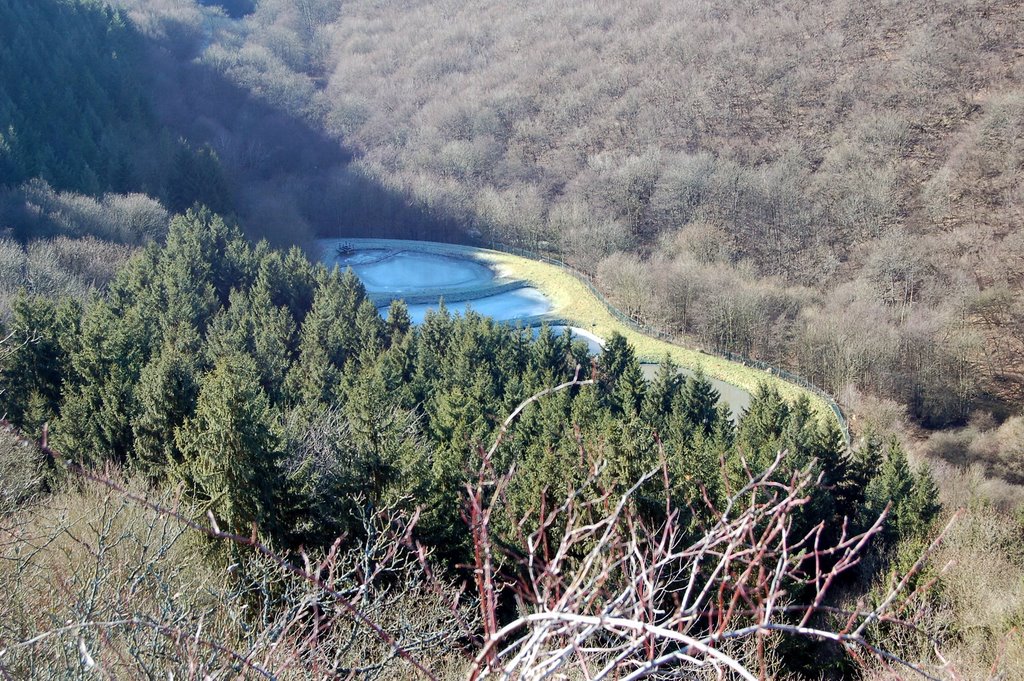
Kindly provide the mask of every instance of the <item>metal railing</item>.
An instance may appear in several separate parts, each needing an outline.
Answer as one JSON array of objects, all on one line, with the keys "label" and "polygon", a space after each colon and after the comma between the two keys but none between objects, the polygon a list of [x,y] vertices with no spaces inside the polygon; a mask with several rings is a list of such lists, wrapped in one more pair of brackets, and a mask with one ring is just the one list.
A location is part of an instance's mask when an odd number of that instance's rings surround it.
[{"label": "metal railing", "polygon": [[[678,338],[662,330],[649,326],[639,319],[625,314],[609,301],[605,295],[597,289],[589,275],[561,260],[530,250],[497,242],[489,242],[488,247],[495,250],[547,263],[558,267],[569,273],[586,286],[589,290],[617,320],[633,330],[685,349],[691,349],[680,343]],[[829,407],[833,413],[844,437],[847,447],[851,447],[851,438],[847,421],[835,399],[828,393],[801,376],[761,361],[728,351],[721,352],[716,350],[710,351],[700,348],[699,352],[714,355],[726,360],[764,371],[780,379],[798,386],[821,398]]]}]

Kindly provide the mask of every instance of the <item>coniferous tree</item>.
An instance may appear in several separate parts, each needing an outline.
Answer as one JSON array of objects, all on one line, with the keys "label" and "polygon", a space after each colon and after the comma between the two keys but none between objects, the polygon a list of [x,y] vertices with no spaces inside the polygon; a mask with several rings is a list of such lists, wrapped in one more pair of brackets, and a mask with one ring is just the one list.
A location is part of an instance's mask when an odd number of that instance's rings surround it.
[{"label": "coniferous tree", "polygon": [[789,408],[785,430],[783,435],[782,446],[797,460],[793,463],[797,466],[803,466],[818,453],[819,433],[816,419],[814,417],[809,398],[803,393]]},{"label": "coniferous tree", "polygon": [[747,465],[756,470],[763,470],[783,447],[784,438],[790,419],[790,407],[775,388],[762,382],[755,393],[739,424],[737,442],[740,452],[747,460]]},{"label": "coniferous tree", "polygon": [[286,254],[273,250],[264,242],[259,242],[253,251],[258,264],[254,287],[256,291],[265,290],[273,306],[287,308],[296,324],[301,325],[312,305],[318,281],[326,276],[326,268],[321,264],[312,264],[298,247],[292,247]]},{"label": "coniferous tree", "polygon": [[905,453],[897,439],[893,437],[890,442],[883,461],[876,474],[870,481],[865,489],[864,524],[870,524],[889,504],[890,508],[889,517],[882,534],[883,540],[887,544],[917,525],[913,505],[914,478]]},{"label": "coniferous tree", "polygon": [[913,536],[925,538],[934,521],[941,509],[939,502],[939,490],[927,463],[922,463],[914,475],[913,487],[907,510],[907,532]]},{"label": "coniferous tree", "polygon": [[119,316],[108,304],[98,300],[90,306],[82,318],[79,344],[69,359],[70,374],[64,384],[62,409],[55,438],[58,447],[77,459],[88,462],[125,461],[134,449],[132,426],[138,411],[135,390],[143,367],[148,360],[151,345],[159,338],[153,319],[144,308],[132,307]]},{"label": "coniferous tree", "polygon": [[74,317],[81,313],[76,304],[70,303],[59,306],[54,302],[38,296],[30,297],[22,293],[16,297],[12,306],[12,316],[3,337],[10,335],[6,352],[0,353],[0,415],[29,433],[38,434],[42,425],[58,413],[64,368],[67,361],[67,352],[61,342],[62,338],[75,332]]},{"label": "coniferous tree", "polygon": [[141,38],[121,11],[87,0],[0,2],[0,186],[19,184],[31,178],[41,177],[57,188],[95,194],[105,191],[138,191],[144,179],[134,172],[131,159],[158,153],[151,140],[160,135],[142,84],[143,66]]},{"label": "coniferous tree", "polygon": [[611,395],[618,380],[636,360],[633,348],[623,336],[617,332],[613,332],[607,340],[598,359],[598,365],[600,372],[600,379],[599,384],[602,388],[602,393],[607,396]]},{"label": "coniferous tree", "polygon": [[642,406],[644,393],[646,389],[640,367],[633,348],[621,334],[613,332],[606,343],[601,354],[598,358],[599,376],[599,385],[603,401],[617,413],[636,415]]},{"label": "coniferous tree", "polygon": [[359,489],[368,502],[377,504],[398,481],[399,472],[403,464],[417,458],[419,445],[418,434],[412,427],[411,418],[395,399],[399,396],[387,389],[387,383],[379,365],[365,365],[348,391],[344,411],[349,424],[352,471],[356,484],[352,489]]},{"label": "coniferous tree", "polygon": [[414,383],[416,394],[420,400],[426,399],[433,381],[440,378],[440,362],[446,354],[453,335],[454,321],[442,298],[436,310],[428,310],[416,335],[417,343],[416,354],[418,361]]},{"label": "coniferous tree", "polygon": [[175,217],[170,224],[166,246],[161,252],[159,263],[160,299],[158,303],[165,327],[187,323],[204,333],[206,325],[220,307],[228,305],[231,289],[248,289],[255,274],[252,270],[254,264],[247,256],[248,248],[237,229],[204,208]]},{"label": "coniferous tree", "polygon": [[412,326],[411,320],[406,303],[401,300],[394,300],[389,306],[387,315],[385,332],[388,344],[390,346],[398,342],[407,335]]},{"label": "coniferous tree", "polygon": [[284,398],[284,386],[288,371],[294,359],[293,350],[296,344],[294,339],[296,334],[295,324],[288,308],[275,306],[266,290],[258,287],[253,290],[251,301],[251,320],[250,352],[260,370],[261,384],[273,403],[281,403]]},{"label": "coniferous tree", "polygon": [[680,395],[681,402],[680,409],[684,420],[705,436],[709,436],[713,432],[718,416],[718,408],[720,395],[705,375],[702,367],[698,365],[693,374],[686,380]]},{"label": "coniferous tree", "polygon": [[260,372],[260,383],[274,403],[280,402],[283,398],[286,375],[292,363],[295,329],[291,315],[287,308],[273,306],[269,293],[265,288],[257,286],[250,291],[238,290],[231,292],[228,307],[221,310],[213,319],[207,332],[206,350],[211,364],[219,357],[243,353],[253,358]]},{"label": "coniferous tree", "polygon": [[856,487],[863,491],[871,480],[876,476],[884,458],[883,441],[877,432],[869,427],[863,434],[863,441],[860,447],[853,452],[851,466],[851,473]]},{"label": "coniferous tree", "polygon": [[645,395],[642,412],[643,419],[653,426],[655,430],[664,436],[679,394],[683,386],[678,367],[667,353],[659,365],[653,380],[649,384]]},{"label": "coniferous tree", "polygon": [[711,435],[711,440],[723,451],[731,449],[734,445],[737,434],[737,428],[731,411],[728,405],[721,401],[718,406],[714,424],[714,429]]},{"label": "coniferous tree", "polygon": [[386,340],[386,327],[375,306],[369,298],[364,298],[359,305],[355,318],[355,324],[358,341],[360,364],[373,366],[376,358],[384,349]]},{"label": "coniferous tree", "polygon": [[818,429],[814,452],[823,474],[823,485],[830,493],[834,517],[831,526],[841,527],[844,518],[855,522],[863,499],[863,488],[857,484],[856,467],[851,454],[848,449],[843,435],[834,419],[828,418],[821,421]]},{"label": "coniferous tree", "polygon": [[135,441],[135,450],[140,468],[153,478],[164,477],[170,469],[181,463],[182,458],[173,434],[194,411],[199,390],[199,355],[200,339],[195,330],[188,327],[179,327],[166,337],[162,348],[142,371],[136,391],[139,411],[132,424]]},{"label": "coniferous tree", "polygon": [[175,440],[183,461],[174,470],[175,476],[184,481],[191,495],[227,529],[245,534],[253,522],[263,531],[273,533],[278,530],[275,500],[282,488],[282,436],[279,419],[258,379],[259,373],[252,359],[242,355],[222,357],[211,372],[202,378],[195,412],[175,432]]},{"label": "coniferous tree", "polygon": [[565,358],[567,349],[564,336],[556,336],[547,324],[543,324],[530,346],[529,359],[529,366],[534,374],[534,385],[539,389],[544,386],[555,385],[562,374],[566,364]]},{"label": "coniferous tree", "polygon": [[231,205],[228,186],[216,153],[210,146],[204,145],[197,149],[192,149],[184,140],[180,140],[167,181],[166,200],[170,209],[176,212],[182,212],[197,204],[207,206],[216,213],[223,214],[229,210]]},{"label": "coniferous tree", "polygon": [[354,322],[358,308],[365,297],[365,290],[349,269],[343,276],[336,269],[323,277],[317,288],[311,308],[299,330],[298,358],[291,368],[287,381],[287,391],[295,403],[310,406],[317,404],[324,406],[331,404],[338,395],[344,368],[350,359],[355,359],[359,346],[359,338]]},{"label": "coniferous tree", "polygon": [[647,385],[638,361],[634,361],[626,369],[616,383],[612,397],[614,406],[626,419],[639,419],[647,390]]}]

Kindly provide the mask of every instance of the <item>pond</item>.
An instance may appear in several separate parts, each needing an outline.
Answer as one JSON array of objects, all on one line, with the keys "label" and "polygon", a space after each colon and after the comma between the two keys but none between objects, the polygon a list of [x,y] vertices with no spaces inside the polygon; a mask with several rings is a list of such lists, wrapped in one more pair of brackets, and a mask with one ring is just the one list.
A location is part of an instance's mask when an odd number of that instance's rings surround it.
[{"label": "pond", "polygon": [[[520,321],[527,322],[551,312],[552,308],[549,300],[539,290],[529,287],[522,288],[445,305],[452,313],[460,313],[469,308],[482,315],[489,316],[499,321],[510,322]],[[428,309],[438,309],[438,303],[419,303],[408,305],[410,317],[414,323],[421,324]],[[386,307],[381,312],[386,315]]]},{"label": "pond", "polygon": [[[565,326],[553,315],[551,302],[537,289],[505,280],[486,262],[476,257],[472,248],[424,242],[396,241],[381,239],[326,239],[320,241],[326,263],[353,268],[385,317],[391,300],[407,298],[410,317],[415,324],[422,323],[428,310],[437,309],[439,300],[444,298],[446,307],[453,313],[461,313],[469,309],[500,321],[538,327],[545,321],[552,322],[552,329],[559,334],[569,327],[575,336],[585,341],[592,354],[600,353],[604,340],[585,330]],[[750,402],[750,395],[736,386],[709,378],[737,419]],[[653,363],[642,367],[647,378],[653,377],[657,368]],[[684,376],[693,374],[689,369],[681,369]]]},{"label": "pond", "polygon": [[362,281],[369,293],[414,294],[426,289],[484,287],[492,285],[496,275],[486,264],[467,258],[424,252],[372,248],[364,250],[354,250],[333,259],[342,268],[350,266]]},{"label": "pond", "polygon": [[321,240],[326,262],[344,267],[351,267],[385,315],[391,300],[406,299],[412,321],[421,324],[427,311],[436,308],[442,298],[450,312],[459,313],[469,309],[499,321],[537,326],[552,312],[552,304],[541,292],[520,282],[504,280],[486,261],[474,257],[472,249],[439,244],[396,241],[373,239]]}]

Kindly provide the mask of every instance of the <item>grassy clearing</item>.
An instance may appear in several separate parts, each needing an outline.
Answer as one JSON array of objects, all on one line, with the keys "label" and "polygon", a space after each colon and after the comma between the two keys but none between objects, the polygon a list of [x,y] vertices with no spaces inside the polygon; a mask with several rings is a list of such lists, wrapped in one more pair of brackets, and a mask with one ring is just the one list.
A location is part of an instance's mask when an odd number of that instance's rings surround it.
[{"label": "grassy clearing", "polygon": [[514,255],[492,251],[478,251],[478,256],[495,265],[502,276],[524,280],[544,293],[553,303],[553,314],[606,339],[615,330],[627,338],[643,361],[659,362],[667,353],[677,364],[691,369],[701,365],[707,375],[731,384],[751,393],[755,391],[760,383],[768,383],[776,388],[790,402],[805,393],[819,415],[831,417],[832,411],[823,399],[808,390],[761,370],[647,336],[627,326],[611,314],[602,302],[578,279],[569,272],[554,265]]}]

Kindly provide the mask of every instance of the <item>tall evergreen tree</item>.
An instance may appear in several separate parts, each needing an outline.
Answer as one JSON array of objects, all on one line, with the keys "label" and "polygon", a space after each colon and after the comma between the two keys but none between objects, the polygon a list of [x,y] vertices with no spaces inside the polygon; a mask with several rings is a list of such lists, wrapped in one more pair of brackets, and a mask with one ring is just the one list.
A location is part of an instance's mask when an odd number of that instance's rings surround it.
[{"label": "tall evergreen tree", "polygon": [[666,353],[646,391],[642,412],[643,419],[649,423],[664,437],[675,403],[683,385],[678,366],[672,360],[670,356]]},{"label": "tall evergreen tree", "polygon": [[76,332],[74,319],[80,312],[76,304],[71,303],[60,305],[41,297],[30,297],[21,293],[13,300],[11,321],[0,333],[0,337],[6,338],[5,347],[0,348],[0,415],[29,433],[38,434],[42,425],[58,413],[64,369],[68,360],[66,350],[60,340]]},{"label": "tall evergreen tree", "polygon": [[607,340],[597,360],[601,375],[600,383],[604,389],[604,394],[609,394],[613,391],[614,385],[617,381],[636,360],[635,352],[624,336],[614,331]]},{"label": "tall evergreen tree", "polygon": [[177,212],[182,212],[197,204],[207,206],[214,211],[221,214],[226,213],[232,205],[229,188],[224,176],[217,153],[207,144],[194,150],[185,140],[180,140],[169,173],[165,195],[168,207]]},{"label": "tall evergreen tree", "polygon": [[406,336],[412,327],[412,323],[408,311],[408,307],[404,301],[400,300],[395,300],[389,306],[387,315],[385,332],[389,346],[393,345]]},{"label": "tall evergreen tree", "polygon": [[329,405],[337,398],[344,369],[348,361],[357,357],[359,350],[359,334],[354,323],[360,305],[365,297],[365,289],[349,269],[343,276],[335,269],[321,280],[314,295],[312,306],[299,330],[298,359],[291,368],[287,381],[288,394],[295,403]]},{"label": "tall evergreen tree", "polygon": [[163,347],[142,370],[136,392],[139,408],[132,425],[135,441],[135,450],[139,467],[151,477],[158,478],[165,476],[169,470],[183,461],[174,436],[175,431],[195,409],[199,388],[199,355],[200,339],[195,330],[188,327],[179,327],[166,337]]},{"label": "tall evergreen tree", "polygon": [[351,468],[357,487],[368,502],[376,504],[398,483],[401,469],[420,456],[419,434],[413,425],[413,417],[398,403],[399,394],[388,390],[387,383],[381,365],[372,364],[362,369],[348,393],[344,411],[350,428]]},{"label": "tall evergreen tree", "polygon": [[356,313],[355,324],[358,341],[360,364],[373,366],[377,357],[385,348],[386,336],[386,326],[373,302],[368,298],[364,298],[360,303]]},{"label": "tall evergreen tree", "polygon": [[905,451],[894,436],[890,441],[884,460],[877,473],[870,481],[865,489],[864,524],[871,523],[886,506],[890,504],[890,514],[883,533],[883,541],[889,545],[898,538],[922,538],[927,531],[938,510],[936,488],[929,472],[924,468],[916,474],[911,470]]},{"label": "tall evergreen tree", "polygon": [[858,485],[855,463],[846,445],[845,439],[834,419],[828,418],[820,420],[814,452],[823,474],[823,485],[831,495],[834,516],[832,525],[841,527],[844,517],[855,522],[863,499],[863,487]]},{"label": "tall evergreen tree", "polygon": [[98,301],[91,304],[82,319],[79,345],[68,361],[71,371],[64,384],[63,397],[64,402],[55,435],[55,442],[61,450],[80,460],[91,462],[111,460],[124,462],[134,449],[132,426],[139,406],[135,398],[135,390],[143,367],[148,360],[151,345],[159,336],[146,310],[134,306],[119,317],[107,303]]},{"label": "tall evergreen tree", "polygon": [[613,332],[607,341],[598,359],[600,392],[605,403],[617,412],[633,415],[639,412],[646,389],[638,361],[633,348],[621,334]]},{"label": "tall evergreen tree", "polygon": [[720,394],[713,386],[704,373],[702,366],[698,365],[692,376],[688,377],[681,392],[679,408],[685,421],[689,423],[706,437],[711,435],[714,430],[718,416],[718,409]]},{"label": "tall evergreen tree", "polygon": [[184,481],[191,495],[206,509],[211,511],[225,529],[248,534],[250,524],[254,523],[263,531],[273,533],[278,530],[275,500],[282,488],[281,450],[282,436],[279,417],[259,383],[259,373],[252,359],[241,355],[222,357],[211,372],[202,378],[195,412],[175,432],[176,444],[182,455],[182,463],[175,468],[175,475]]},{"label": "tall evergreen tree", "polygon": [[761,382],[739,424],[737,443],[740,452],[747,460],[747,464],[755,470],[764,469],[783,447],[785,434],[790,420],[790,408],[777,389]]}]

